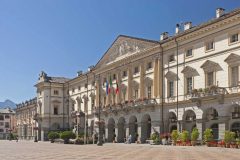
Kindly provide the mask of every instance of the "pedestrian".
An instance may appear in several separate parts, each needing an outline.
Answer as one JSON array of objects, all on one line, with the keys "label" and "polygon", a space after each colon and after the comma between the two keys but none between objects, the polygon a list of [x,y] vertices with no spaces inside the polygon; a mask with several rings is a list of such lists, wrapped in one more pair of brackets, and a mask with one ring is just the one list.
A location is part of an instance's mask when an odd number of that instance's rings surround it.
[{"label": "pedestrian", "polygon": [[131,144],[132,138],[131,133],[128,138],[128,144]]},{"label": "pedestrian", "polygon": [[16,142],[18,142],[18,136],[16,136]]}]

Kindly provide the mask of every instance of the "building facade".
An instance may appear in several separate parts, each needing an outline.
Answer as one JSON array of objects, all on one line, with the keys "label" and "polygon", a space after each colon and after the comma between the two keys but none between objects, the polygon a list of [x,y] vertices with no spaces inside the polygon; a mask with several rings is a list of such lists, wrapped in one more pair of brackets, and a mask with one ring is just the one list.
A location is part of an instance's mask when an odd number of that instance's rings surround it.
[{"label": "building facade", "polygon": [[10,108],[6,108],[4,109],[0,109],[0,139],[8,139],[10,134],[10,133],[14,133],[16,130],[15,112],[15,111]]},{"label": "building facade", "polygon": [[133,137],[133,141],[139,140],[144,144],[153,132],[168,133],[174,129],[191,131],[195,126],[200,132],[200,140],[203,133],[206,128],[213,128],[214,139],[223,139],[224,130],[240,131],[240,100],[239,96],[240,62],[240,11],[239,9],[226,13],[223,8],[216,9],[216,17],[205,23],[193,27],[191,22],[176,25],[176,31],[173,36],[169,36],[167,32],[161,33],[160,41],[156,41],[120,35],[113,43],[96,65],[92,67],[86,72],[78,71],[78,76],[72,79],[68,79],[60,77],[51,77],[43,72],[39,75],[39,80],[36,85],[37,91],[37,103],[36,116],[38,131],[38,139],[45,140],[47,133],[51,130],[73,129],[77,132],[87,133],[91,136],[98,133],[98,126],[96,122],[100,120],[104,122],[104,136],[107,142],[111,142],[114,140],[118,142],[123,142],[126,137],[130,135]]},{"label": "building facade", "polygon": [[37,102],[37,98],[34,98],[17,105],[16,111],[16,115],[17,129],[18,138],[24,140],[33,140],[37,135],[37,122],[35,118],[36,114]]}]

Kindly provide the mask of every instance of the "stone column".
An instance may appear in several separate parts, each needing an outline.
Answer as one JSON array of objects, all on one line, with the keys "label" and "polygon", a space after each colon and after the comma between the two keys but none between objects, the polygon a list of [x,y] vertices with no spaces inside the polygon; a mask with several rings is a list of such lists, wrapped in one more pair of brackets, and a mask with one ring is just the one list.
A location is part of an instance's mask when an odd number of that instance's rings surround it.
[{"label": "stone column", "polygon": [[115,128],[115,136],[116,134],[115,140],[117,143],[118,135],[118,128],[116,123]]},{"label": "stone column", "polygon": [[[96,106],[100,107],[99,106],[99,100],[100,102],[99,97],[99,93],[100,95],[99,91],[102,89],[99,87],[102,87],[100,83],[100,79],[97,79],[96,86]],[[100,78],[100,77],[99,76],[99,78]]]},{"label": "stone column", "polygon": [[202,120],[197,120],[196,124],[196,128],[197,128],[200,134],[199,133],[199,137],[198,140],[202,140],[203,134],[203,127],[202,123],[203,125]]},{"label": "stone column", "polygon": [[107,140],[108,140],[108,129],[106,124],[105,131],[105,136],[103,138]]},{"label": "stone column", "polygon": [[144,82],[145,74],[145,66],[143,61],[141,64],[140,62],[140,82],[139,86],[140,92],[140,98],[144,98],[145,96],[145,86]]},{"label": "stone column", "polygon": [[161,60],[162,59],[158,58],[158,75],[159,73],[158,78],[158,88],[159,92],[158,95],[161,100],[159,101],[163,101],[162,100],[161,98],[165,95],[162,94],[163,85],[162,84],[162,73],[163,75],[162,69],[163,65],[162,67],[163,64],[161,64]]},{"label": "stone column", "polygon": [[127,89],[128,97],[128,101],[131,100],[132,100],[132,76],[133,78],[132,70],[132,66],[129,66],[128,73],[128,84]]},{"label": "stone column", "polygon": [[141,123],[138,123],[137,133],[138,135],[137,141],[141,142]]},{"label": "stone column", "polygon": [[118,94],[115,95],[117,96],[116,99],[117,97],[116,103],[121,103],[121,98],[120,94],[121,96],[121,91],[120,87],[121,83],[121,71],[119,70],[117,70],[116,79],[117,77],[116,82],[116,86],[118,83]]},{"label": "stone column", "polygon": [[158,97],[158,92],[159,90],[158,87],[159,80],[158,71],[159,73],[158,68],[158,59],[154,59],[154,71],[153,86],[153,97],[156,98]]}]

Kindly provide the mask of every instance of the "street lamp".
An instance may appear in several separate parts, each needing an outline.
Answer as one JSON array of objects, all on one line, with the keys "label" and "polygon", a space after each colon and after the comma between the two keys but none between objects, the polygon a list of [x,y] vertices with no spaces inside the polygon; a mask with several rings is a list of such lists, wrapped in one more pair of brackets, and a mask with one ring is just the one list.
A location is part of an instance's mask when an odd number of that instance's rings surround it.
[{"label": "street lamp", "polygon": [[98,85],[99,95],[99,99],[98,114],[98,122],[99,132],[97,145],[100,146],[104,145],[103,144],[103,140],[102,127],[103,124],[100,124],[104,122],[101,121],[101,116],[100,118],[101,112],[101,79],[99,74],[98,79]]}]

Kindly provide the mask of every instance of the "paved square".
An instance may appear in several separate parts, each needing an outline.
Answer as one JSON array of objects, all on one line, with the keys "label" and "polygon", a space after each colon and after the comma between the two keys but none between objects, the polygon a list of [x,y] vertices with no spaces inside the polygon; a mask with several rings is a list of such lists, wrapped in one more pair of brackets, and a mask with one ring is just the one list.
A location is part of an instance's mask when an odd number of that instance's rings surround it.
[{"label": "paved square", "polygon": [[157,160],[161,159],[168,160],[202,160],[200,159],[209,160],[240,160],[240,149],[212,148],[207,147],[203,146],[196,147],[162,146],[153,146],[145,144],[105,144],[101,147],[94,145],[72,145],[56,144],[52,144],[49,142],[40,142],[36,143],[28,141],[19,141],[18,143],[14,141],[0,141],[0,160],[62,160],[93,159],[93,160],[100,159],[118,159],[118,160],[122,159],[127,160],[127,159],[136,160]]}]

